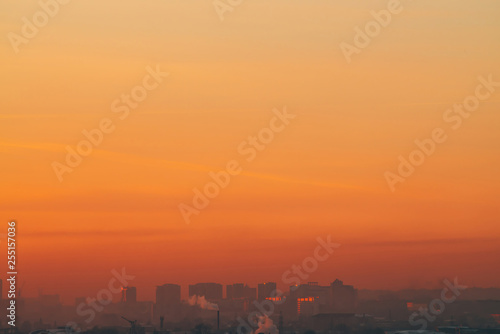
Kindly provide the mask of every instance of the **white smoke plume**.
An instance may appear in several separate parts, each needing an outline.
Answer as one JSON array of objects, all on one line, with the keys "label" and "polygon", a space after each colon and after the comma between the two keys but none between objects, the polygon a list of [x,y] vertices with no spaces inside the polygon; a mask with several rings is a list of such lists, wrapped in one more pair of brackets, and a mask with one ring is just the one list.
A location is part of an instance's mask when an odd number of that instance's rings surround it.
[{"label": "white smoke plume", "polygon": [[194,295],[188,298],[188,304],[192,306],[198,305],[200,308],[208,310],[219,310],[219,306],[206,300],[204,296],[200,296]]},{"label": "white smoke plume", "polygon": [[259,316],[258,319],[258,323],[259,327],[255,330],[254,334],[264,333],[265,334],[277,334],[280,332],[279,331],[270,318],[266,315],[264,316]]}]

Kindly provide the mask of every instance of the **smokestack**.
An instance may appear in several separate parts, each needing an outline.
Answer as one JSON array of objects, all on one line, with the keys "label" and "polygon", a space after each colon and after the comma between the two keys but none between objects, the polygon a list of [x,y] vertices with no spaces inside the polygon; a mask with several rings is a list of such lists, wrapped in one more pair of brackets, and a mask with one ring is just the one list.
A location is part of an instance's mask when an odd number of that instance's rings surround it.
[{"label": "smokestack", "polygon": [[220,323],[220,317],[219,310],[217,310],[217,330],[221,329],[219,328],[220,326],[219,327]]},{"label": "smokestack", "polygon": [[160,328],[163,332],[163,326],[164,318],[162,315],[160,318]]}]

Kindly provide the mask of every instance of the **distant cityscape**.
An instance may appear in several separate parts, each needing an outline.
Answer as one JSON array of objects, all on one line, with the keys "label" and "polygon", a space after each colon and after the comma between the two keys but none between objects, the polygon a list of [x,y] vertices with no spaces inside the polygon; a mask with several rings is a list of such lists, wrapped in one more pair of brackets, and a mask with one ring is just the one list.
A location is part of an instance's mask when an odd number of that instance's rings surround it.
[{"label": "distant cityscape", "polygon": [[[108,294],[98,294],[97,298],[81,297],[75,299],[74,305],[63,305],[58,294],[41,294],[37,297],[27,298],[19,294],[16,299],[18,313],[17,330],[22,333],[35,332],[39,334],[61,331],[103,332],[110,333],[224,333],[241,334],[262,333],[266,334],[287,333],[332,333],[341,334],[360,333],[379,334],[392,331],[408,331],[419,330],[447,332],[461,334],[481,332],[488,333],[500,333],[500,288],[469,288],[459,291],[452,287],[434,290],[410,289],[397,291],[381,290],[360,290],[337,279],[327,285],[321,285],[317,282],[289,286],[288,291],[280,291],[275,282],[265,282],[252,287],[244,283],[237,283],[224,286],[218,283],[199,283],[188,286],[189,298],[181,300],[181,285],[169,283],[157,286],[155,301],[138,301],[140,290],[133,286],[122,286],[117,293],[118,301]],[[3,332],[11,331],[2,317],[1,326]],[[2,295],[2,309],[8,306]]]}]

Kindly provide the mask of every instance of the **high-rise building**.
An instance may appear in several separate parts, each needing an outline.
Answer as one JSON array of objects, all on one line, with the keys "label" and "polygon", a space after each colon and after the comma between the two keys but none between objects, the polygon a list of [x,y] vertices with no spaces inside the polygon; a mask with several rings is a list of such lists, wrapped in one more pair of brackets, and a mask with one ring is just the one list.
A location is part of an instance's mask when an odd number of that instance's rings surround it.
[{"label": "high-rise building", "polygon": [[256,299],[256,288],[251,288],[247,285],[244,285],[243,283],[235,283],[237,284],[227,285],[226,288],[226,299]]},{"label": "high-rise building", "polygon": [[125,301],[128,303],[136,303],[137,301],[137,291],[135,287],[127,287],[125,293]]},{"label": "high-rise building", "polygon": [[198,296],[205,296],[205,299],[214,301],[217,300],[222,300],[222,285],[217,283],[198,283],[193,285],[189,285],[189,296],[197,295]]},{"label": "high-rise building", "polygon": [[332,311],[337,312],[342,312],[353,313],[357,305],[357,297],[358,293],[356,289],[351,285],[344,285],[342,281],[337,279],[330,285],[331,289],[331,297]]},{"label": "high-rise building", "polygon": [[226,285],[226,299],[235,299],[235,286],[240,285],[239,282],[238,284]]},{"label": "high-rise building", "polygon": [[290,300],[294,303],[292,312],[297,315],[310,315],[327,310],[330,298],[330,286],[321,286],[316,282],[307,282],[309,283],[293,286],[290,289]]},{"label": "high-rise building", "polygon": [[258,284],[258,300],[263,300],[269,298],[276,297],[272,295],[276,293],[276,283],[274,282],[268,282],[266,283],[262,283]]}]

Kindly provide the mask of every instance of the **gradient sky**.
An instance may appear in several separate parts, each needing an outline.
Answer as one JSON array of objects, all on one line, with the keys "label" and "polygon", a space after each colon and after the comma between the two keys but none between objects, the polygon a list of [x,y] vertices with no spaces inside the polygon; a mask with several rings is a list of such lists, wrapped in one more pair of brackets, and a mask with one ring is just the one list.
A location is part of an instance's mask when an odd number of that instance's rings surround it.
[{"label": "gradient sky", "polygon": [[[94,296],[111,278],[110,270],[125,267],[135,278],[139,299],[152,299],[155,284],[211,281],[222,283],[276,281],[281,287],[281,274],[313,253],[316,237],[329,235],[343,246],[307,280],[325,284],[337,278],[361,288],[440,287],[442,279],[455,277],[468,286],[499,287],[500,150],[500,89],[454,132],[441,120],[445,110],[474,92],[478,76],[492,75],[500,82],[500,3],[495,0],[402,1],[404,10],[348,65],[340,50],[340,42],[352,43],[355,28],[371,20],[370,10],[386,9],[387,1],[246,0],[220,21],[211,1],[157,0],[75,0],[61,7],[59,13],[16,55],[6,35],[10,32],[20,33],[23,16],[30,17],[40,9],[37,1],[4,0],[0,5],[0,111],[1,215],[5,225],[10,218],[18,221],[19,281],[25,282],[24,295],[35,296],[41,287],[44,293],[60,293],[67,304],[76,296]],[[200,188],[210,180],[207,172],[220,170],[232,159],[241,160],[244,171],[187,226],[176,206],[191,201],[194,187]],[[414,140],[427,138],[435,127],[447,128],[448,140],[392,194],[384,178],[384,171],[396,171],[399,155],[407,156],[415,147]],[[51,167],[52,161],[64,161],[66,144],[74,147],[83,138],[81,130],[95,128],[104,116],[116,121],[117,127],[89,157],[60,183]],[[110,109],[111,102],[141,82],[147,66],[159,66],[171,75],[123,122]],[[268,125],[273,109],[285,107],[297,116],[253,162],[246,162],[237,152],[238,144]]]}]

